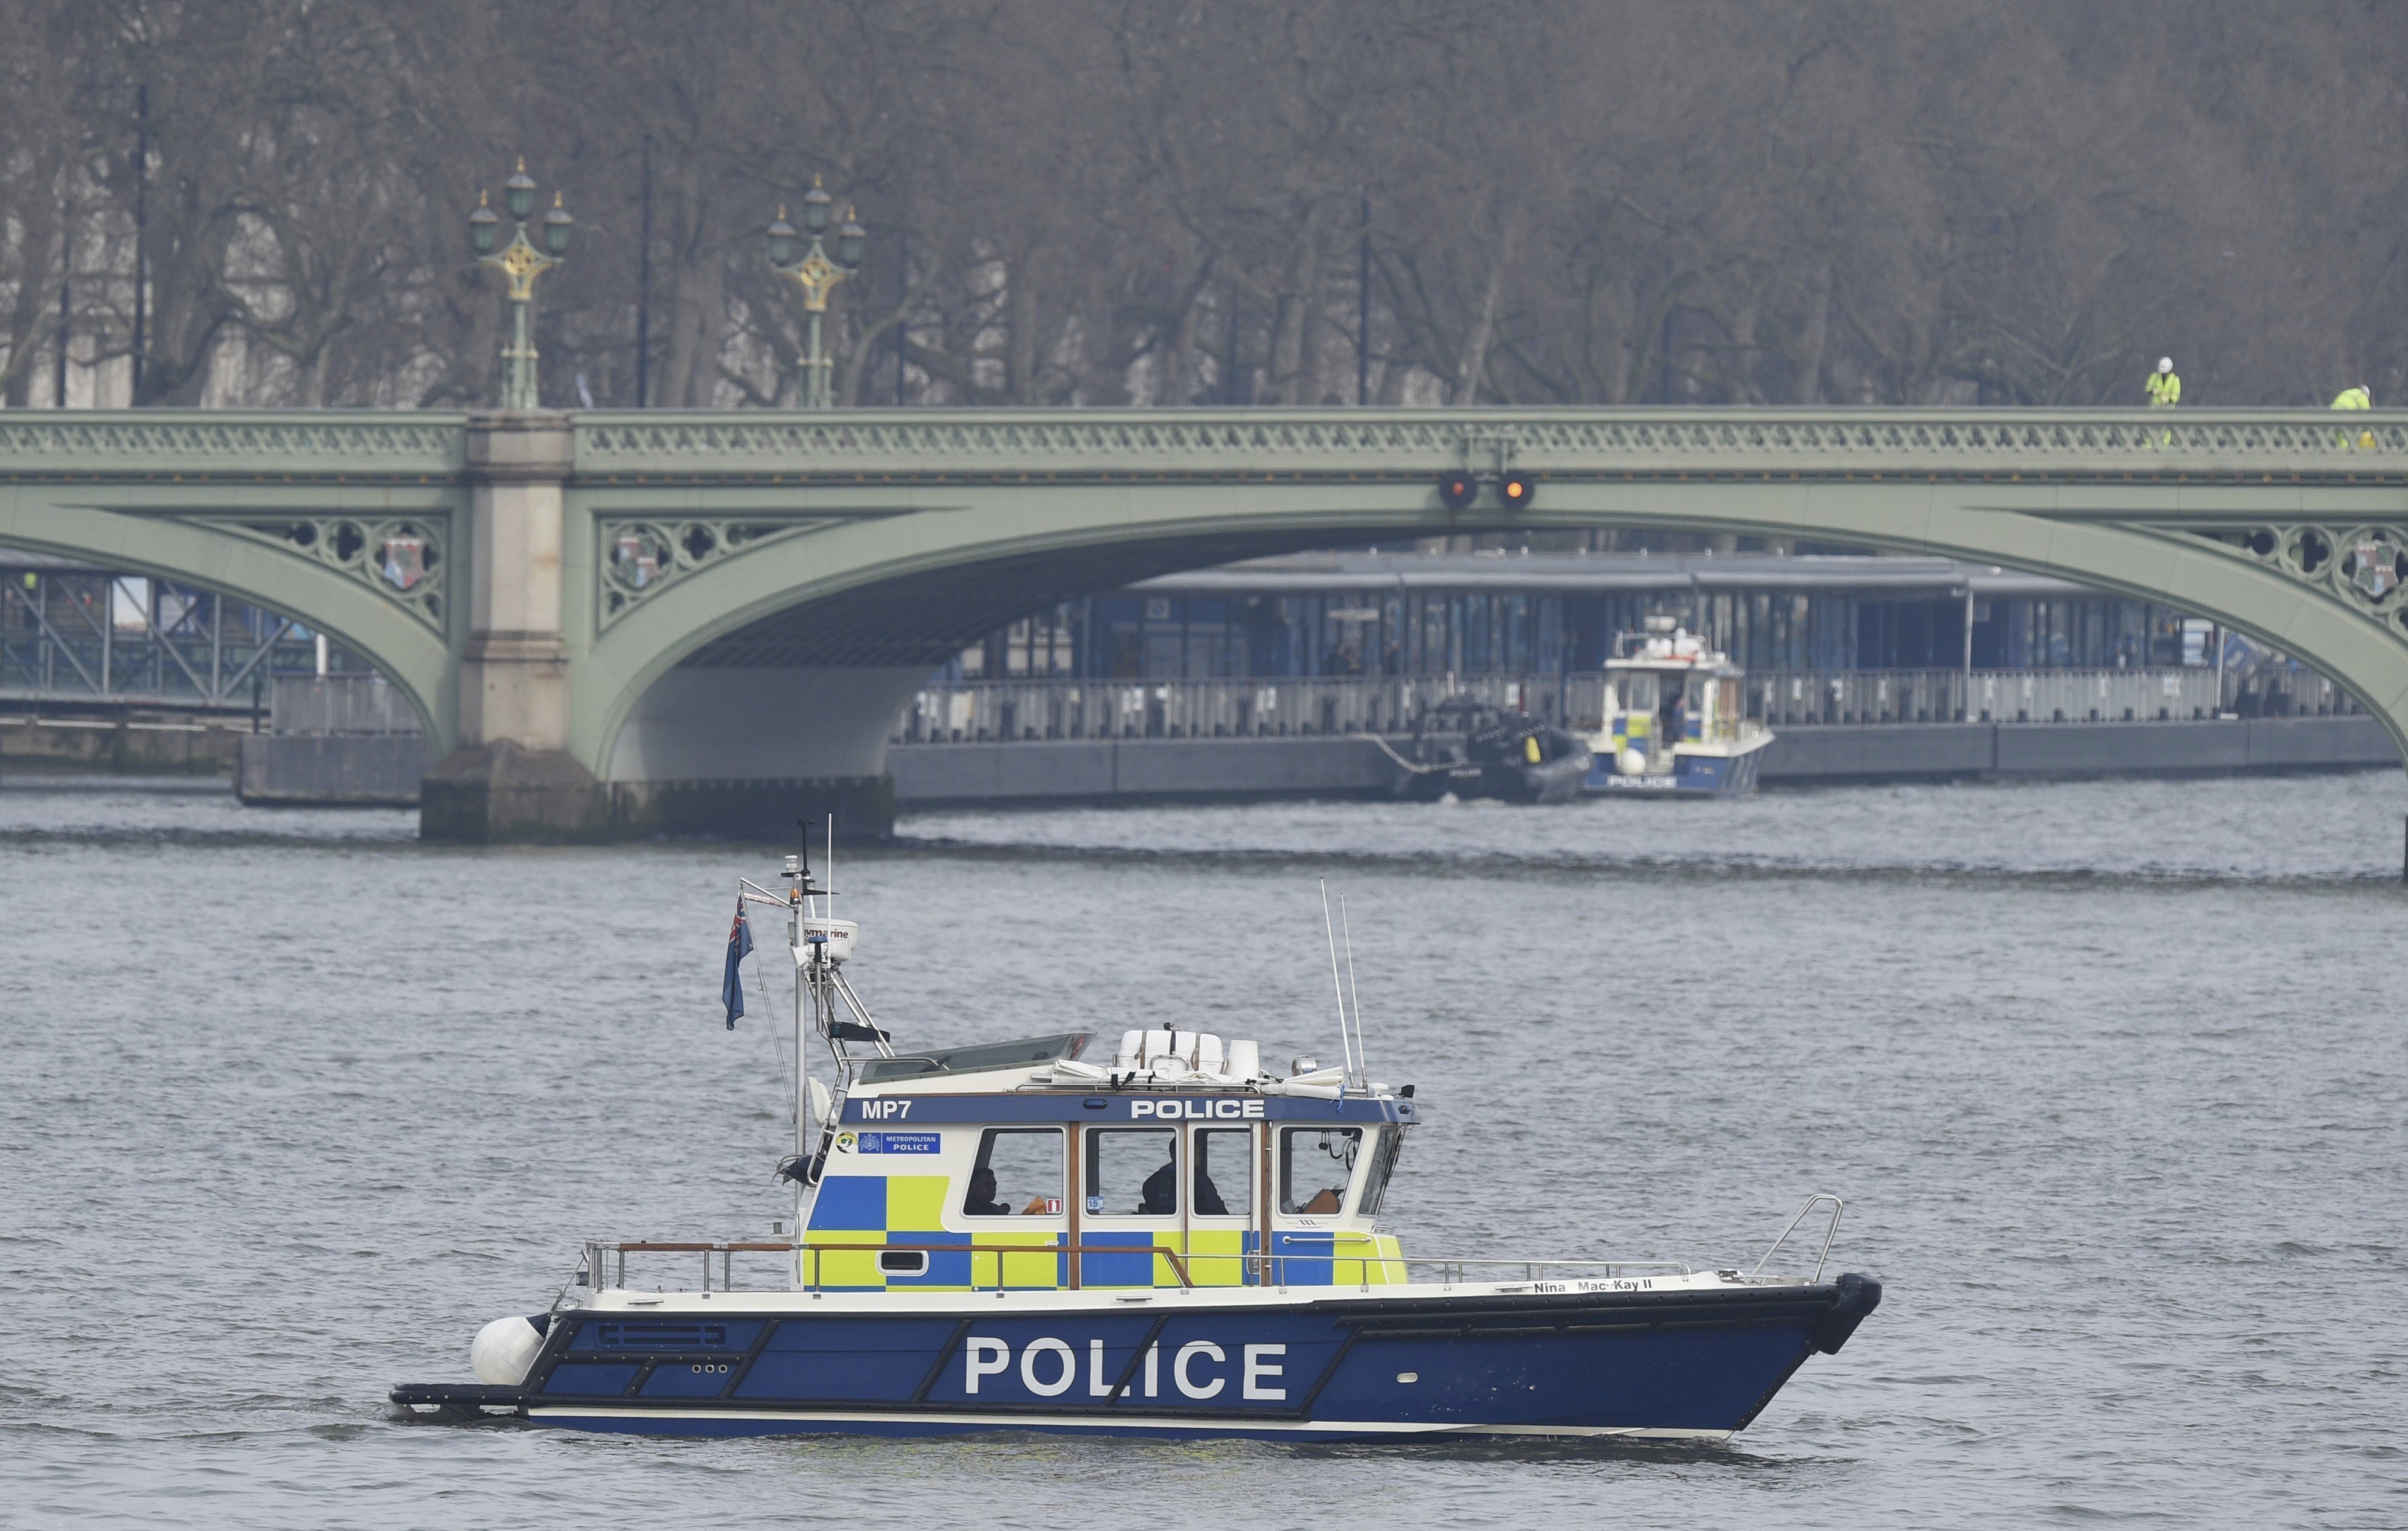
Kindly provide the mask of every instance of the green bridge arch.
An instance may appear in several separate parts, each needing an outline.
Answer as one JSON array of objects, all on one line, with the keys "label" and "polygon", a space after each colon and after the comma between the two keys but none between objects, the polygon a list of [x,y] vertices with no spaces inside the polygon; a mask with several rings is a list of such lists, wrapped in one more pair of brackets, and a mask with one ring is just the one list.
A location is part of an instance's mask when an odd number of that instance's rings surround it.
[{"label": "green bridge arch", "polygon": [[[595,593],[592,645],[572,676],[574,752],[601,766],[641,699],[680,667],[733,643],[828,666],[893,664],[897,708],[932,665],[977,633],[1055,600],[1160,572],[1300,546],[1512,528],[1645,527],[1803,538],[1955,557],[2052,576],[2191,610],[2302,659],[2344,687],[2408,747],[2408,417],[2386,413],[2343,437],[2321,411],[2184,417],[2130,413],[1770,411],[1707,419],[1695,411],[1466,412],[1054,413],[930,419],[929,413],[750,422],[600,416],[580,423],[578,483],[569,497],[595,565],[578,584]],[[1450,467],[1492,471],[1507,463],[1538,478],[1534,503],[1507,515],[1492,502],[1450,511],[1434,483]],[[658,544],[669,577],[642,593],[616,587],[609,570],[623,537]],[[866,641],[809,619],[815,610],[877,628]]]},{"label": "green bridge arch", "polygon": [[[453,607],[450,592],[467,583],[468,570],[446,563],[464,506],[454,466],[444,463],[440,447],[405,482],[357,483],[365,465],[352,461],[337,472],[314,458],[268,476],[251,465],[218,472],[163,439],[143,451],[64,451],[61,461],[31,473],[0,455],[0,541],[210,591],[290,616],[367,660],[410,698],[437,748],[449,748],[456,712],[457,656],[466,611]],[[392,536],[416,536],[435,566],[409,571],[410,589],[397,590],[378,572],[383,541]],[[208,420],[207,436],[221,437],[240,422]],[[462,417],[424,423],[437,441]],[[155,454],[165,462],[128,464]]]}]

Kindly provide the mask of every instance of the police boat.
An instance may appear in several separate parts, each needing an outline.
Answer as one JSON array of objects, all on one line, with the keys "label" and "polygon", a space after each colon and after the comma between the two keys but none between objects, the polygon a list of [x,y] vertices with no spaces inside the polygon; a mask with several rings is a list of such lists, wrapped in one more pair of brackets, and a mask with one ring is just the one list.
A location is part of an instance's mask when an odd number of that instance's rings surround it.
[{"label": "police boat", "polygon": [[1582,789],[1591,794],[1634,794],[1672,796],[1737,796],[1755,791],[1764,751],[1775,737],[1764,723],[1744,715],[1742,667],[1676,625],[1671,618],[1650,617],[1643,635],[1622,635],[1605,666],[1604,714],[1600,730],[1588,740],[1593,759]]},{"label": "police boat", "polygon": [[[477,1384],[401,1384],[390,1395],[407,1412],[458,1420],[503,1416],[589,1431],[710,1436],[824,1433],[921,1435],[997,1430],[1319,1440],[1531,1436],[1722,1438],[1746,1427],[1811,1356],[1837,1353],[1882,1297],[1878,1281],[1855,1273],[1822,1279],[1842,1207],[1813,1196],[1751,1271],[1633,1260],[1409,1255],[1383,1220],[1383,1199],[1410,1135],[1426,1129],[1412,1088],[1370,1081],[1340,988],[1341,1063],[1268,1067],[1257,1044],[1176,1026],[1125,1031],[1107,1051],[1089,1031],[906,1053],[872,1018],[846,974],[859,937],[798,857],[788,857],[782,890],[741,883],[744,902],[779,908],[796,982],[795,1056],[814,1037],[834,1086],[796,1069],[796,1149],[779,1167],[794,1188],[796,1235],[741,1240],[592,1241],[549,1311],[489,1323],[469,1346]],[[1774,1272],[1790,1238],[1826,1216],[1813,1276]]]},{"label": "police boat", "polygon": [[[1458,799],[1493,798],[1517,804],[1558,804],[1575,800],[1593,766],[1589,747],[1570,733],[1535,717],[1456,697],[1432,706],[1417,717],[1412,749],[1416,760],[1406,760],[1376,736],[1361,736],[1380,745],[1401,767],[1391,793],[1399,799],[1435,803],[1450,794]],[[1459,735],[1460,746],[1441,741]]]}]

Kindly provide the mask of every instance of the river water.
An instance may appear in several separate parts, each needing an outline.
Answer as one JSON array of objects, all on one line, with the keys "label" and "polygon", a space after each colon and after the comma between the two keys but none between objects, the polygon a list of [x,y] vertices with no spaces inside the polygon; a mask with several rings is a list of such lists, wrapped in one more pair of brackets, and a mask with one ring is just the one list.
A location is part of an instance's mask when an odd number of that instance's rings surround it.
[{"label": "river water", "polygon": [[486,1318],[543,1308],[588,1237],[762,1237],[783,1205],[768,1177],[784,1128],[765,1008],[729,1035],[716,1002],[735,876],[773,871],[776,848],[671,843],[594,850],[423,849],[405,813],[242,810],[224,796],[108,788],[0,790],[0,1184],[1,1520],[345,1524],[2408,1524],[2403,1162],[2401,778],[2393,772],[2320,778],[1775,792],[1741,804],[1323,805],[910,817],[900,847],[842,857],[843,912],[866,924],[855,981],[904,1041],[926,1044],[1170,1021],[1263,1041],[1266,1057],[1338,1051],[1314,880],[1349,899],[1373,1075],[1417,1085],[1427,1110],[1387,1202],[1409,1253],[1558,1252],[1751,1263],[1810,1191],[1849,1198],[1833,1264],[1883,1277],[1887,1299],[1840,1356],[1816,1359],[1728,1446],[1303,1447],[989,1437],[951,1442],[668,1441],[397,1422],[383,1396],[394,1380],[468,1379],[466,1341]]}]

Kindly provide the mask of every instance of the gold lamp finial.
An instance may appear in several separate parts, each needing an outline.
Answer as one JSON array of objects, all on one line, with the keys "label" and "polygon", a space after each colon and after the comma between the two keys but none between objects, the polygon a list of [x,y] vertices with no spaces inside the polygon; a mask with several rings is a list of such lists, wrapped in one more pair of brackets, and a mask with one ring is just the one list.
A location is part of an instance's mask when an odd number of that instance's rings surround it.
[{"label": "gold lamp finial", "polygon": [[525,164],[523,154],[517,157],[516,166],[518,174],[525,174]]}]

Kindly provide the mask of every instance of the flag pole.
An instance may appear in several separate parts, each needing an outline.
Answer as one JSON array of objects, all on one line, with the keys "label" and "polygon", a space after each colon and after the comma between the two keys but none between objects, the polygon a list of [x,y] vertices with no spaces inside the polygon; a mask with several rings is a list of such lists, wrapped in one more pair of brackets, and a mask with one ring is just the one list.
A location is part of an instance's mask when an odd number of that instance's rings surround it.
[{"label": "flag pole", "polygon": [[810,878],[808,865],[808,829],[803,834],[799,873],[789,885],[789,924],[787,936],[791,968],[794,980],[794,1020],[796,1063],[794,1109],[796,1137],[795,1212],[794,1225],[798,1282],[800,1278],[803,1225],[809,1161],[808,1112],[809,1090],[805,980],[801,921]]}]

